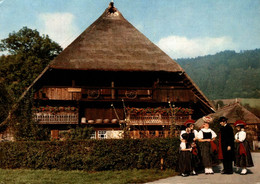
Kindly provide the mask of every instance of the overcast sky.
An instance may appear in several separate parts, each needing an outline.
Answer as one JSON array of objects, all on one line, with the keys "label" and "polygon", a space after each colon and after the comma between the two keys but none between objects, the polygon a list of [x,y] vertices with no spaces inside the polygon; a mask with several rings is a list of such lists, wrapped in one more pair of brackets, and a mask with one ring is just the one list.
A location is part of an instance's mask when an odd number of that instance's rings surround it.
[{"label": "overcast sky", "polygon": [[[180,58],[194,57],[212,54],[225,50],[234,50],[238,52],[241,50],[248,50],[260,48],[260,0],[114,0],[116,8],[122,13],[124,17],[155,44],[156,44],[170,56],[175,59]],[[69,44],[104,12],[111,0],[0,0],[0,39],[7,38],[9,33],[19,31],[22,27],[26,26],[32,29],[37,29],[42,34],[48,34],[52,40],[56,41],[64,48]]]}]

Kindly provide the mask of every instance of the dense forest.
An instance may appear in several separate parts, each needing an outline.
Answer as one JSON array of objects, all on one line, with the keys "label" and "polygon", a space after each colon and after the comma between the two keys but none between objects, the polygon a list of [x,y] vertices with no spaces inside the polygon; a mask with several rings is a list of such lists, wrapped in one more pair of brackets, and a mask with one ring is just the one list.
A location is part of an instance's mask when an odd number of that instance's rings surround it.
[{"label": "dense forest", "polygon": [[241,51],[239,54],[234,51],[225,51],[212,55],[188,59],[177,59],[177,61],[208,98],[212,100],[216,99],[239,98],[260,98],[260,81],[259,83],[260,75],[260,49]]}]

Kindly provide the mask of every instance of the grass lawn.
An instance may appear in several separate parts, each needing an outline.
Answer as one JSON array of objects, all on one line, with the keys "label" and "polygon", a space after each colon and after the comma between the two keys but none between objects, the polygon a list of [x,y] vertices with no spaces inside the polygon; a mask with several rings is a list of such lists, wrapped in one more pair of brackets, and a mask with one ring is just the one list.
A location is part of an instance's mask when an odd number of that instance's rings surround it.
[{"label": "grass lawn", "polygon": [[139,170],[133,169],[135,170],[116,171],[112,171],[92,172],[92,173],[84,171],[69,171],[47,170],[40,170],[18,169],[13,170],[9,169],[0,169],[0,184],[58,184],[62,183],[63,184],[88,184],[103,183],[115,184],[138,183],[142,183],[151,181],[176,175],[177,173],[173,170],[167,170],[163,171],[150,169],[151,170]]}]

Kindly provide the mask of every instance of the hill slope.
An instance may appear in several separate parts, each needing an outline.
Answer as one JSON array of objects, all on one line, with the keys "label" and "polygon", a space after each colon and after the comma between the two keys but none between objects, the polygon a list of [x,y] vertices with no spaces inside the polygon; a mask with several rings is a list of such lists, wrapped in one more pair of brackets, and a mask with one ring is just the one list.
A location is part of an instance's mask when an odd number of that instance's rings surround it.
[{"label": "hill slope", "polygon": [[260,49],[253,50],[244,51],[237,53],[234,51],[224,51],[216,54],[200,57],[189,59],[178,59],[177,61],[194,81],[204,93],[206,96],[212,100],[214,99],[237,98],[260,98]]}]

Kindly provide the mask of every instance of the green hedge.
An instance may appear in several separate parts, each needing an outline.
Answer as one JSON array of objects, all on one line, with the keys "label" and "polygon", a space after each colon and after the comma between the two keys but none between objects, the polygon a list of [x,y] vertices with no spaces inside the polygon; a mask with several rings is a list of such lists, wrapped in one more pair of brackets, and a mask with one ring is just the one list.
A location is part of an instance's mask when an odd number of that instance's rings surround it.
[{"label": "green hedge", "polygon": [[178,158],[179,140],[175,138],[163,139],[142,139],[102,140],[74,141],[59,141],[37,142],[4,142],[0,143],[0,168],[6,168],[10,169],[19,168],[42,169],[76,170],[98,171],[105,170],[113,170],[138,169],[161,168],[160,162],[162,157],[164,160],[164,168],[175,168]]}]

